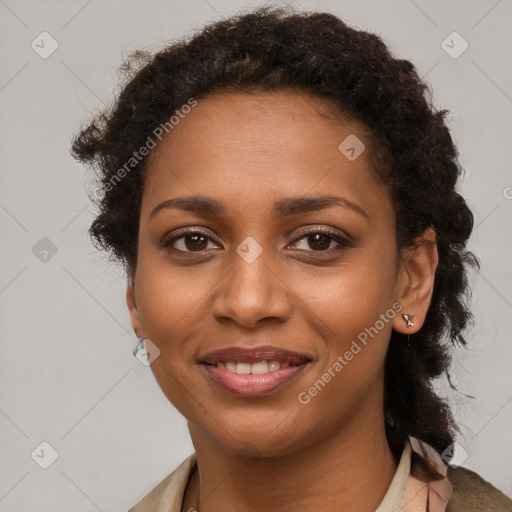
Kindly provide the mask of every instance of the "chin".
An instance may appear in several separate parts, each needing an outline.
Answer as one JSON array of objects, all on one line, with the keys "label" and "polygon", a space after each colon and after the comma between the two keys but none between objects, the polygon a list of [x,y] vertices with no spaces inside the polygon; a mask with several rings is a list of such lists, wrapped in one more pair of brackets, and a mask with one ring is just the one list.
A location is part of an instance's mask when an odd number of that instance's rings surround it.
[{"label": "chin", "polygon": [[259,425],[241,424],[230,422],[215,423],[214,431],[209,431],[209,435],[213,437],[228,450],[240,455],[249,457],[266,458],[284,456],[295,452],[307,445],[306,440],[309,436],[312,444],[317,436],[313,431],[308,437],[307,431],[301,434],[296,429],[296,423],[288,423],[284,420],[280,425],[278,420],[274,422]]}]

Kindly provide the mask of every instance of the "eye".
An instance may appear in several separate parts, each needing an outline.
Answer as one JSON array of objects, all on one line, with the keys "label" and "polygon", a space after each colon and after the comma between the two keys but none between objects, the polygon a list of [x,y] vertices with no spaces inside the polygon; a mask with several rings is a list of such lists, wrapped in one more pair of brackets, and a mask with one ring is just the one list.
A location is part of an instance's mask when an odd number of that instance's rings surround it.
[{"label": "eye", "polygon": [[[295,245],[302,242],[305,246],[312,248],[309,250],[306,248],[299,248],[299,250],[304,250],[307,252],[317,252],[330,253],[339,250],[344,247],[352,246],[351,242],[336,232],[324,228],[322,229],[318,228],[301,233],[302,234],[294,243]],[[340,247],[332,249],[331,244],[334,242]]]},{"label": "eye", "polygon": [[179,252],[201,252],[208,249],[208,241],[212,240],[207,234],[200,230],[191,230],[183,231],[177,236],[175,236],[168,240],[162,243],[162,248],[169,248],[174,251]]}]

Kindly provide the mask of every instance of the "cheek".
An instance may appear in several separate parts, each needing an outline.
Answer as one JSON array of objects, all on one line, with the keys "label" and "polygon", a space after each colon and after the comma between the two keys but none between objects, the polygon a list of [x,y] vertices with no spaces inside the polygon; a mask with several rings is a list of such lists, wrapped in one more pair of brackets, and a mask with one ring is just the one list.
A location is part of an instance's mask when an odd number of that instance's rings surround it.
[{"label": "cheek", "polygon": [[208,288],[201,278],[193,278],[189,277],[192,272],[175,268],[171,271],[169,267],[157,261],[144,260],[140,258],[136,286],[139,316],[144,335],[157,345],[160,350],[159,360],[152,364],[156,369],[163,361],[173,374],[175,367],[183,366],[184,361],[188,362],[193,358],[192,349],[187,340],[201,324],[201,320],[205,317],[199,309],[204,306],[200,298]]},{"label": "cheek", "polygon": [[346,396],[359,394],[372,387],[372,381],[380,380],[392,327],[392,322],[400,307],[394,300],[395,273],[394,268],[393,250],[391,246],[387,251],[367,251],[350,260],[335,272],[308,280],[310,285],[298,292],[305,300],[307,306],[304,310],[308,317],[308,322],[314,331],[323,337],[326,350],[317,373],[325,377],[331,390],[339,387]]},{"label": "cheek", "polygon": [[143,328],[163,340],[162,334],[166,332],[171,335],[174,326],[179,327],[197,314],[197,310],[202,306],[201,297],[205,295],[207,283],[208,272],[188,267],[171,266],[163,254],[141,248],[138,264],[136,285],[140,316],[143,323]]},{"label": "cheek", "polygon": [[339,428],[339,423],[360,417],[378,415],[382,409],[381,398],[383,391],[385,359],[391,331],[391,323],[396,311],[389,305],[385,305],[379,295],[369,291],[365,295],[366,300],[352,299],[341,292],[336,300],[333,295],[326,302],[322,311],[318,311],[318,317],[310,322],[324,338],[325,350],[316,364],[316,368],[297,395],[297,399],[303,412],[312,424],[323,417],[323,426],[327,431],[332,428]]},{"label": "cheek", "polygon": [[308,276],[303,273],[301,278],[296,280],[294,292],[307,304],[306,311],[310,311],[312,319],[318,318],[318,328],[324,327],[320,331],[345,341],[349,338],[353,338],[376,322],[392,305],[394,298],[395,279],[392,259],[385,260],[385,256],[375,253],[365,254],[361,253],[356,257],[350,258],[342,265],[328,273],[318,271]]},{"label": "cheek", "polygon": [[199,309],[201,302],[196,289],[203,290],[208,289],[196,280],[185,279],[185,272],[175,269],[171,273],[165,265],[159,264],[140,258],[136,286],[140,320],[145,337],[151,340],[161,352],[151,365],[151,370],[160,388],[170,402],[183,414],[188,417],[195,411],[200,411],[204,408],[197,394],[193,392],[197,376],[190,370],[194,359],[193,346],[188,341],[194,334],[201,324],[201,316]]}]

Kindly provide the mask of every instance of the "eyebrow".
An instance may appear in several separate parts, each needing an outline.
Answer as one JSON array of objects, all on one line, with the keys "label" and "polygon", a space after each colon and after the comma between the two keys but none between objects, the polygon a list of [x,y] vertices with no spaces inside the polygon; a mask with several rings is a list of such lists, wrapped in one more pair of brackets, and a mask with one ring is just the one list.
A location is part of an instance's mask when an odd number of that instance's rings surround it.
[{"label": "eyebrow", "polygon": [[[287,216],[316,211],[336,206],[340,206],[348,208],[369,220],[369,216],[363,208],[343,197],[330,195],[322,195],[320,196],[306,196],[285,198],[274,203],[273,212],[277,217],[282,218]],[[158,212],[164,209],[176,209],[204,215],[222,216],[227,214],[227,210],[224,204],[217,200],[206,196],[186,196],[169,199],[158,204],[150,213],[149,220]]]}]

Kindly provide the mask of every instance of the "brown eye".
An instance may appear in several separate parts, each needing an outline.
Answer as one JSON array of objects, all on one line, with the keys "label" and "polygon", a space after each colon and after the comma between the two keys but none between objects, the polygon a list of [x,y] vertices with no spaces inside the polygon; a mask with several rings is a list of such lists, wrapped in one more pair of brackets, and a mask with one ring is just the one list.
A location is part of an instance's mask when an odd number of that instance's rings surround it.
[{"label": "brown eye", "polygon": [[[300,237],[294,242],[294,246],[300,243],[303,243],[303,247],[298,247],[299,250],[303,250],[307,252],[330,252],[338,250],[344,247],[347,247],[352,245],[347,239],[332,231],[321,229],[322,230],[317,229],[315,230],[311,230]],[[334,241],[339,247],[334,249],[331,245]]]},{"label": "brown eye", "polygon": [[333,238],[329,236],[322,233],[316,233],[308,236],[306,238],[310,247],[315,250],[325,250],[329,249]]},{"label": "brown eye", "polygon": [[174,251],[179,252],[200,252],[208,249],[208,244],[211,240],[207,235],[199,231],[187,231],[166,241],[162,245],[162,247],[169,248]]},{"label": "brown eye", "polygon": [[182,237],[186,248],[192,251],[197,250],[203,250],[207,248],[208,242],[206,237],[200,234],[192,234]]}]

